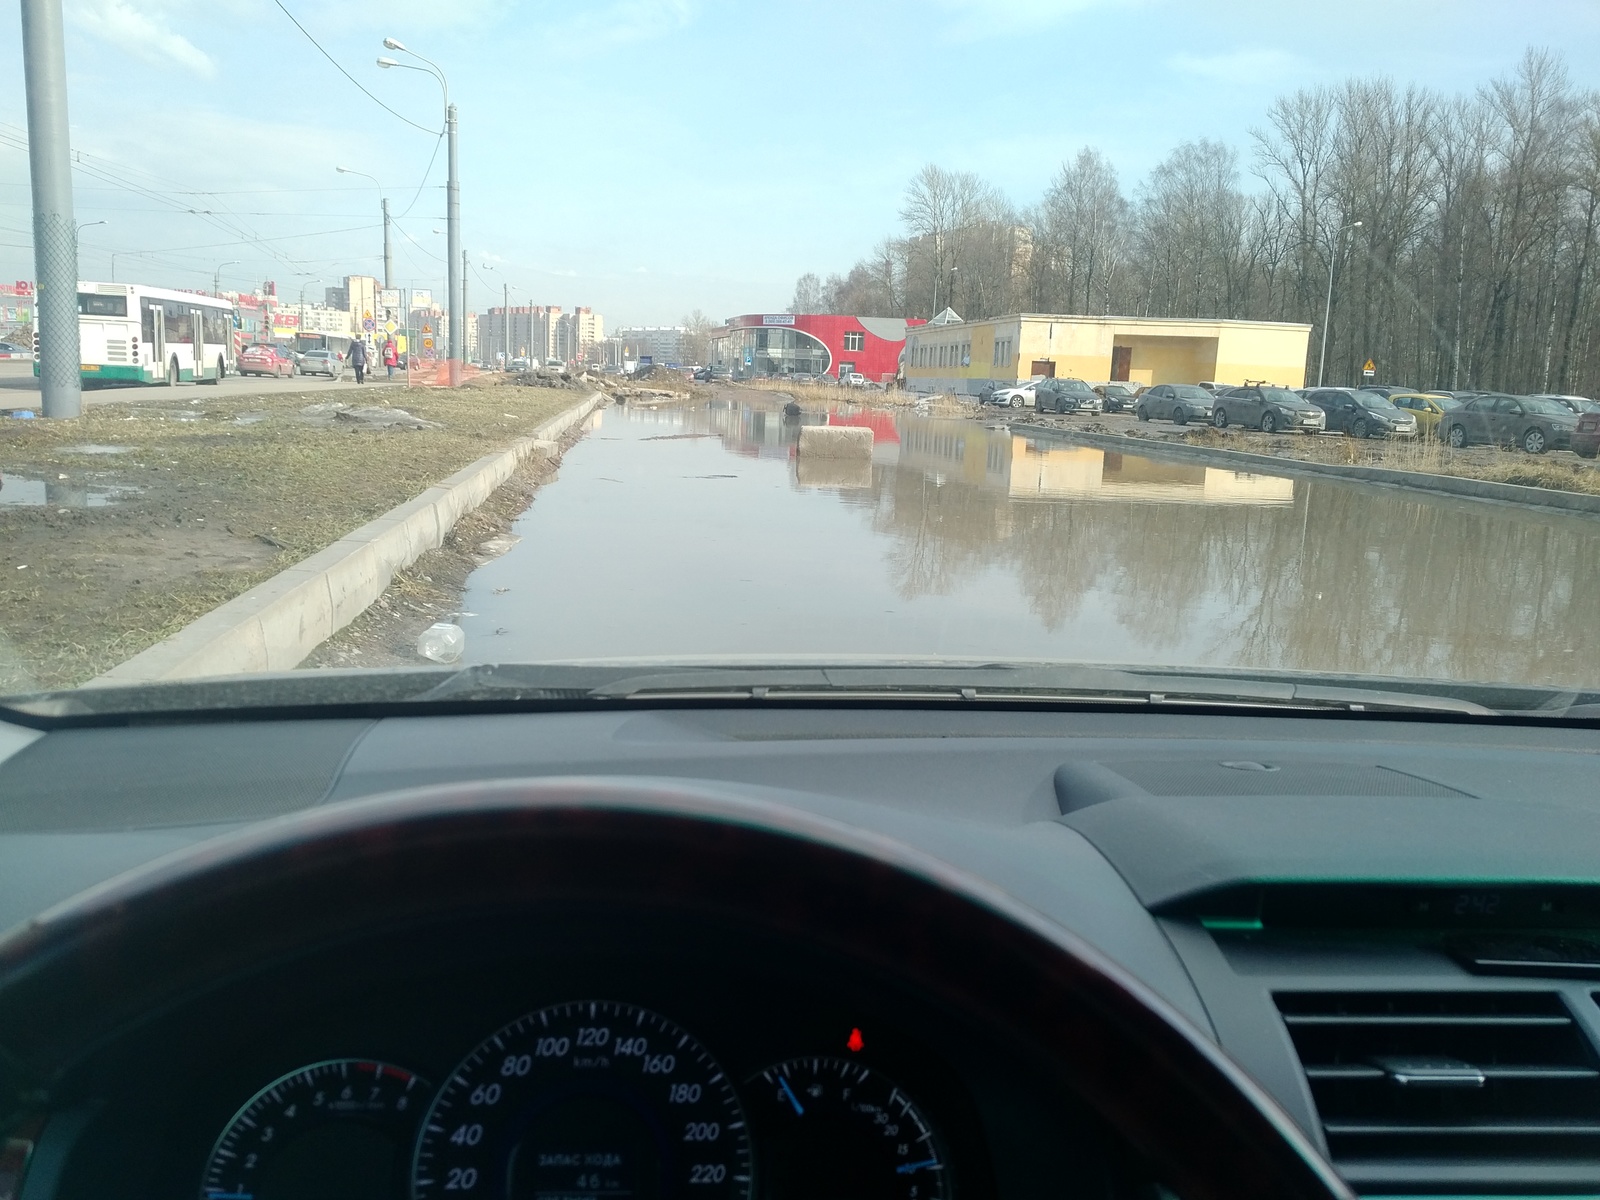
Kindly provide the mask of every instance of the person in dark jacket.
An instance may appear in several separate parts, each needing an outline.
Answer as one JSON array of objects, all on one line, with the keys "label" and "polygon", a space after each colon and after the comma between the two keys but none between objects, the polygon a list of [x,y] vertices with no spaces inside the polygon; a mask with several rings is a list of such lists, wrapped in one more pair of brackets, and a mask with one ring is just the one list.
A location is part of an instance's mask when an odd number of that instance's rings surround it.
[{"label": "person in dark jacket", "polygon": [[357,384],[363,383],[367,362],[367,349],[363,340],[358,338],[351,341],[347,356],[355,372]]}]

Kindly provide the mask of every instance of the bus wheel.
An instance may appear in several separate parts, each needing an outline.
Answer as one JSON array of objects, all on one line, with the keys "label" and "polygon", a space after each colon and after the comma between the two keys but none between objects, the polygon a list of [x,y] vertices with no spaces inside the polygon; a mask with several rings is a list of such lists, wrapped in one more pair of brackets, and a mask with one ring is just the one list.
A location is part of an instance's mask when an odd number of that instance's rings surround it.
[{"label": "bus wheel", "polygon": [[179,371],[178,361],[175,356],[169,360],[168,369],[167,386],[173,387],[177,386]]},{"label": "bus wheel", "polygon": [[224,357],[219,356],[216,365],[216,372],[214,377],[201,381],[209,385],[215,385],[219,384],[226,374]]}]

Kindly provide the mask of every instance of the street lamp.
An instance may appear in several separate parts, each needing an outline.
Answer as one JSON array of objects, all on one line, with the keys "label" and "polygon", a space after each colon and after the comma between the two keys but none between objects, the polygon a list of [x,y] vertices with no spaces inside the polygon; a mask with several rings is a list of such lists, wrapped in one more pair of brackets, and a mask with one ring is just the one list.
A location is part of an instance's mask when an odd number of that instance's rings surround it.
[{"label": "street lamp", "polygon": [[[509,287],[508,283],[502,271],[503,291],[503,312],[502,329],[503,335],[502,358],[502,367],[503,371],[509,371],[511,356],[509,297]],[[493,265],[485,263],[482,268],[487,271],[497,270]]]},{"label": "street lamp", "polygon": [[105,225],[109,223],[105,219],[77,224],[77,232],[81,234],[82,229],[94,226]]},{"label": "street lamp", "polygon": [[441,69],[425,57],[408,49],[396,39],[388,37],[383,39],[383,48],[412,56],[426,65],[418,67],[387,57],[377,59],[379,68],[399,68],[430,71],[441,84],[445,108],[445,126],[448,145],[447,218],[447,280],[449,331],[449,381],[452,386],[460,383],[460,365],[464,357],[465,337],[463,295],[464,280],[457,280],[455,265],[461,256],[460,237],[460,200],[459,189],[456,108],[450,103],[447,80]]},{"label": "street lamp", "polygon": [[387,197],[382,195],[383,189],[381,182],[373,175],[341,166],[336,166],[336,172],[344,174],[350,174],[367,178],[373,181],[380,192],[381,206],[383,221],[383,242],[384,288],[389,291],[393,288],[392,275],[393,266],[391,249],[389,204]]},{"label": "street lamp", "polygon": [[299,303],[303,311],[305,303],[305,295],[306,289],[310,286],[324,282],[319,279],[314,280],[308,280],[301,285]]},{"label": "street lamp", "polygon": [[1339,229],[1330,248],[1329,274],[1318,376],[1318,387],[1323,386],[1323,381],[1328,340],[1329,324],[1331,317],[1331,303],[1335,265],[1338,245],[1342,242],[1343,234],[1351,230],[1362,227],[1362,221],[1356,221]]},{"label": "street lamp", "polygon": [[242,260],[229,260],[218,265],[214,273],[213,295],[220,295],[220,275],[223,268],[230,265],[239,265]]}]

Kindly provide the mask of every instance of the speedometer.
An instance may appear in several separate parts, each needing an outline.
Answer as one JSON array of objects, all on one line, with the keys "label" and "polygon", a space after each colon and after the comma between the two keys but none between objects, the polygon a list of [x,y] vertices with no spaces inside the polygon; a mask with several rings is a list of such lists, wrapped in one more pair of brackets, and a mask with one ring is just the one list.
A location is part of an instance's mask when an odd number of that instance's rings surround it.
[{"label": "speedometer", "polygon": [[450,1075],[426,1116],[415,1154],[412,1185],[415,1197],[479,1195],[537,1200],[749,1200],[752,1175],[750,1141],[742,1107],[727,1075],[698,1041],[664,1017],[638,1006],[606,1001],[562,1003],[527,1014],[486,1039]]}]

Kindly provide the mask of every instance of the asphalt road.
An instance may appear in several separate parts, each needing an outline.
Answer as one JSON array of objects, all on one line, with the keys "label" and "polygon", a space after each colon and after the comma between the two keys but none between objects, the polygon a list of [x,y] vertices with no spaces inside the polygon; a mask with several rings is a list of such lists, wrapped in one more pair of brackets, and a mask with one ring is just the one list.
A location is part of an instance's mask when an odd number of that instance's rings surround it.
[{"label": "asphalt road", "polygon": [[[341,391],[356,388],[353,373],[347,373],[338,383],[321,376],[292,376],[284,378],[243,377],[232,376],[215,385],[180,384],[175,390],[180,393],[194,387],[218,396],[244,396],[292,391],[335,390]],[[31,361],[2,361],[0,365],[0,408],[30,407],[39,404],[39,381],[33,376]],[[150,393],[150,388],[103,387],[84,389],[85,404],[107,403]],[[380,368],[376,377],[379,382],[386,377]],[[396,382],[403,381],[403,374],[397,371]]]}]

